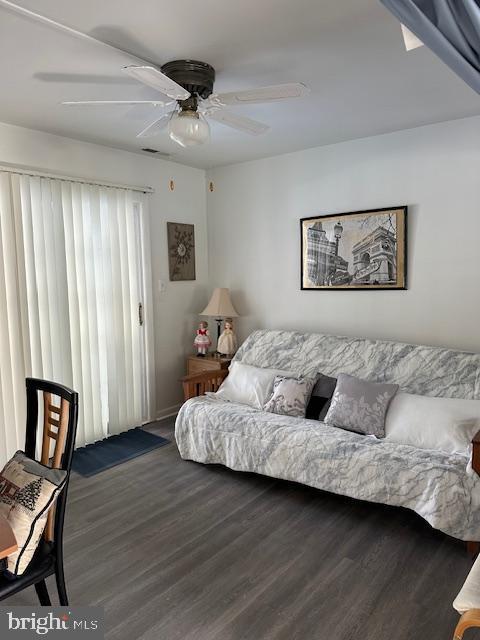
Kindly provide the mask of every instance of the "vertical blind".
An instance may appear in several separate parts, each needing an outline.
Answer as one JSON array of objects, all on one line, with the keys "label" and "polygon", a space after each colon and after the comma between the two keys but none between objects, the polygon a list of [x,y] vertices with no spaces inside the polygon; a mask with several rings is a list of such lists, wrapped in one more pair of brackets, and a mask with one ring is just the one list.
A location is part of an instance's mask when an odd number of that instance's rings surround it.
[{"label": "vertical blind", "polygon": [[143,241],[147,232],[146,195],[130,190],[0,171],[0,459],[23,447],[25,424],[25,377],[30,375],[64,383],[80,393],[80,407],[77,446],[91,443],[145,422],[150,418],[153,368],[150,361],[152,335],[148,313],[145,326],[139,324],[139,303],[150,308],[151,285],[143,274],[150,274],[148,243]]}]

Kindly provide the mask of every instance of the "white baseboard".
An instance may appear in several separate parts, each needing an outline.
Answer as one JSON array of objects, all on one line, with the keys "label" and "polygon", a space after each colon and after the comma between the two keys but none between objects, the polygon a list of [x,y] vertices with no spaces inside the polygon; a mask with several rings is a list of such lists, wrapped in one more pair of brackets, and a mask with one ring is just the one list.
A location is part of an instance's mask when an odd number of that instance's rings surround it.
[{"label": "white baseboard", "polygon": [[158,411],[156,415],[156,420],[162,420],[162,419],[176,415],[178,411],[182,405],[180,402],[179,404],[164,408],[164,409]]}]

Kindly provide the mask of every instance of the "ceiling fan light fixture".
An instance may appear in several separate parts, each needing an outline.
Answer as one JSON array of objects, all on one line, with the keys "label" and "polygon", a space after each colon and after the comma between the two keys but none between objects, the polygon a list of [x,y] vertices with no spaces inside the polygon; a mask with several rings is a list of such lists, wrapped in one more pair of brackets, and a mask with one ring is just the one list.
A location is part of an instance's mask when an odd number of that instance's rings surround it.
[{"label": "ceiling fan light fixture", "polygon": [[210,128],[207,121],[197,111],[190,109],[186,109],[174,114],[169,122],[168,129],[170,138],[183,147],[196,146],[204,143],[208,141],[210,137]]}]

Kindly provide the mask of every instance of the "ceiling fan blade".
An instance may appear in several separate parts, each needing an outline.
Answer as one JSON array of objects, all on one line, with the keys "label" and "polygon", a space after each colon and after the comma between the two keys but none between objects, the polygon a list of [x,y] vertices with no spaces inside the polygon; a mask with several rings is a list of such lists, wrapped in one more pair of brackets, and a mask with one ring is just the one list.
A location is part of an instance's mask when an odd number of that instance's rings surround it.
[{"label": "ceiling fan blade", "polygon": [[41,23],[47,26],[70,35],[101,46],[106,47],[124,55],[126,55],[135,60],[144,64],[155,64],[149,60],[140,57],[128,51],[109,43],[99,39],[91,35],[54,20],[48,17],[19,5],[9,0],[0,0],[0,6],[12,12],[23,16],[34,21]]},{"label": "ceiling fan blade", "polygon": [[123,76],[116,75],[77,73],[45,72],[35,72],[32,77],[39,81],[53,83],[65,83],[74,84],[78,83],[87,84],[115,85],[130,86],[135,85],[134,79]]},{"label": "ceiling fan blade", "polygon": [[259,135],[267,131],[270,127],[264,124],[246,117],[238,115],[226,110],[220,109],[218,110],[207,111],[205,115],[218,122],[227,126],[252,135]]},{"label": "ceiling fan blade", "polygon": [[138,138],[148,137],[152,137],[164,129],[168,122],[171,117],[171,112],[163,115],[158,119],[151,123],[136,136]]},{"label": "ceiling fan blade", "polygon": [[123,67],[123,71],[128,75],[136,79],[146,85],[153,88],[175,100],[186,100],[191,95],[188,91],[153,66],[140,66],[131,65]]},{"label": "ceiling fan blade", "polygon": [[60,104],[67,106],[120,106],[143,105],[147,105],[160,106],[164,107],[173,104],[173,102],[166,102],[159,100],[154,101],[150,100],[144,101],[113,101],[107,100],[101,101],[64,101]]},{"label": "ceiling fan blade", "polygon": [[305,85],[301,83],[288,83],[284,84],[262,87],[254,89],[235,92],[222,93],[214,96],[212,100],[224,105],[235,105],[261,103],[265,103],[306,96],[310,93],[310,89]]}]

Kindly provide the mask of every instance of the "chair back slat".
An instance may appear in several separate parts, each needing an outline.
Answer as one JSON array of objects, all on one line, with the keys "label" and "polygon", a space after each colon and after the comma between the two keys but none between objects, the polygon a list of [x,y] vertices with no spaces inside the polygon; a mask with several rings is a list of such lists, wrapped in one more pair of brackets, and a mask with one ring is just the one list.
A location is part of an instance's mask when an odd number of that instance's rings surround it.
[{"label": "chair back slat", "polygon": [[[67,481],[57,500],[55,507],[50,510],[47,521],[44,536],[47,541],[61,544],[67,489],[72,460],[78,417],[78,394],[64,386],[44,380],[27,378],[26,382],[27,390],[27,423],[25,449],[26,455],[35,460],[37,436],[39,430],[38,419],[38,397],[40,392],[43,396],[43,415],[42,446],[40,462],[46,466],[67,471]],[[60,399],[60,407],[52,401],[54,396]],[[52,453],[52,442],[54,444]]]},{"label": "chair back slat", "polygon": [[[44,409],[43,436],[42,444],[41,463],[56,469],[60,468],[62,457],[64,450],[68,426],[69,408],[69,402],[62,397],[60,407],[53,404],[51,392],[43,391]],[[44,536],[47,541],[52,541],[54,534],[54,519],[55,507],[51,508],[49,513],[45,529]],[[52,458],[51,456],[51,449],[52,439],[55,443]]]},{"label": "chair back slat", "polygon": [[48,410],[51,414],[55,414],[60,415],[61,413],[61,407],[56,406],[51,404],[48,405]]}]

